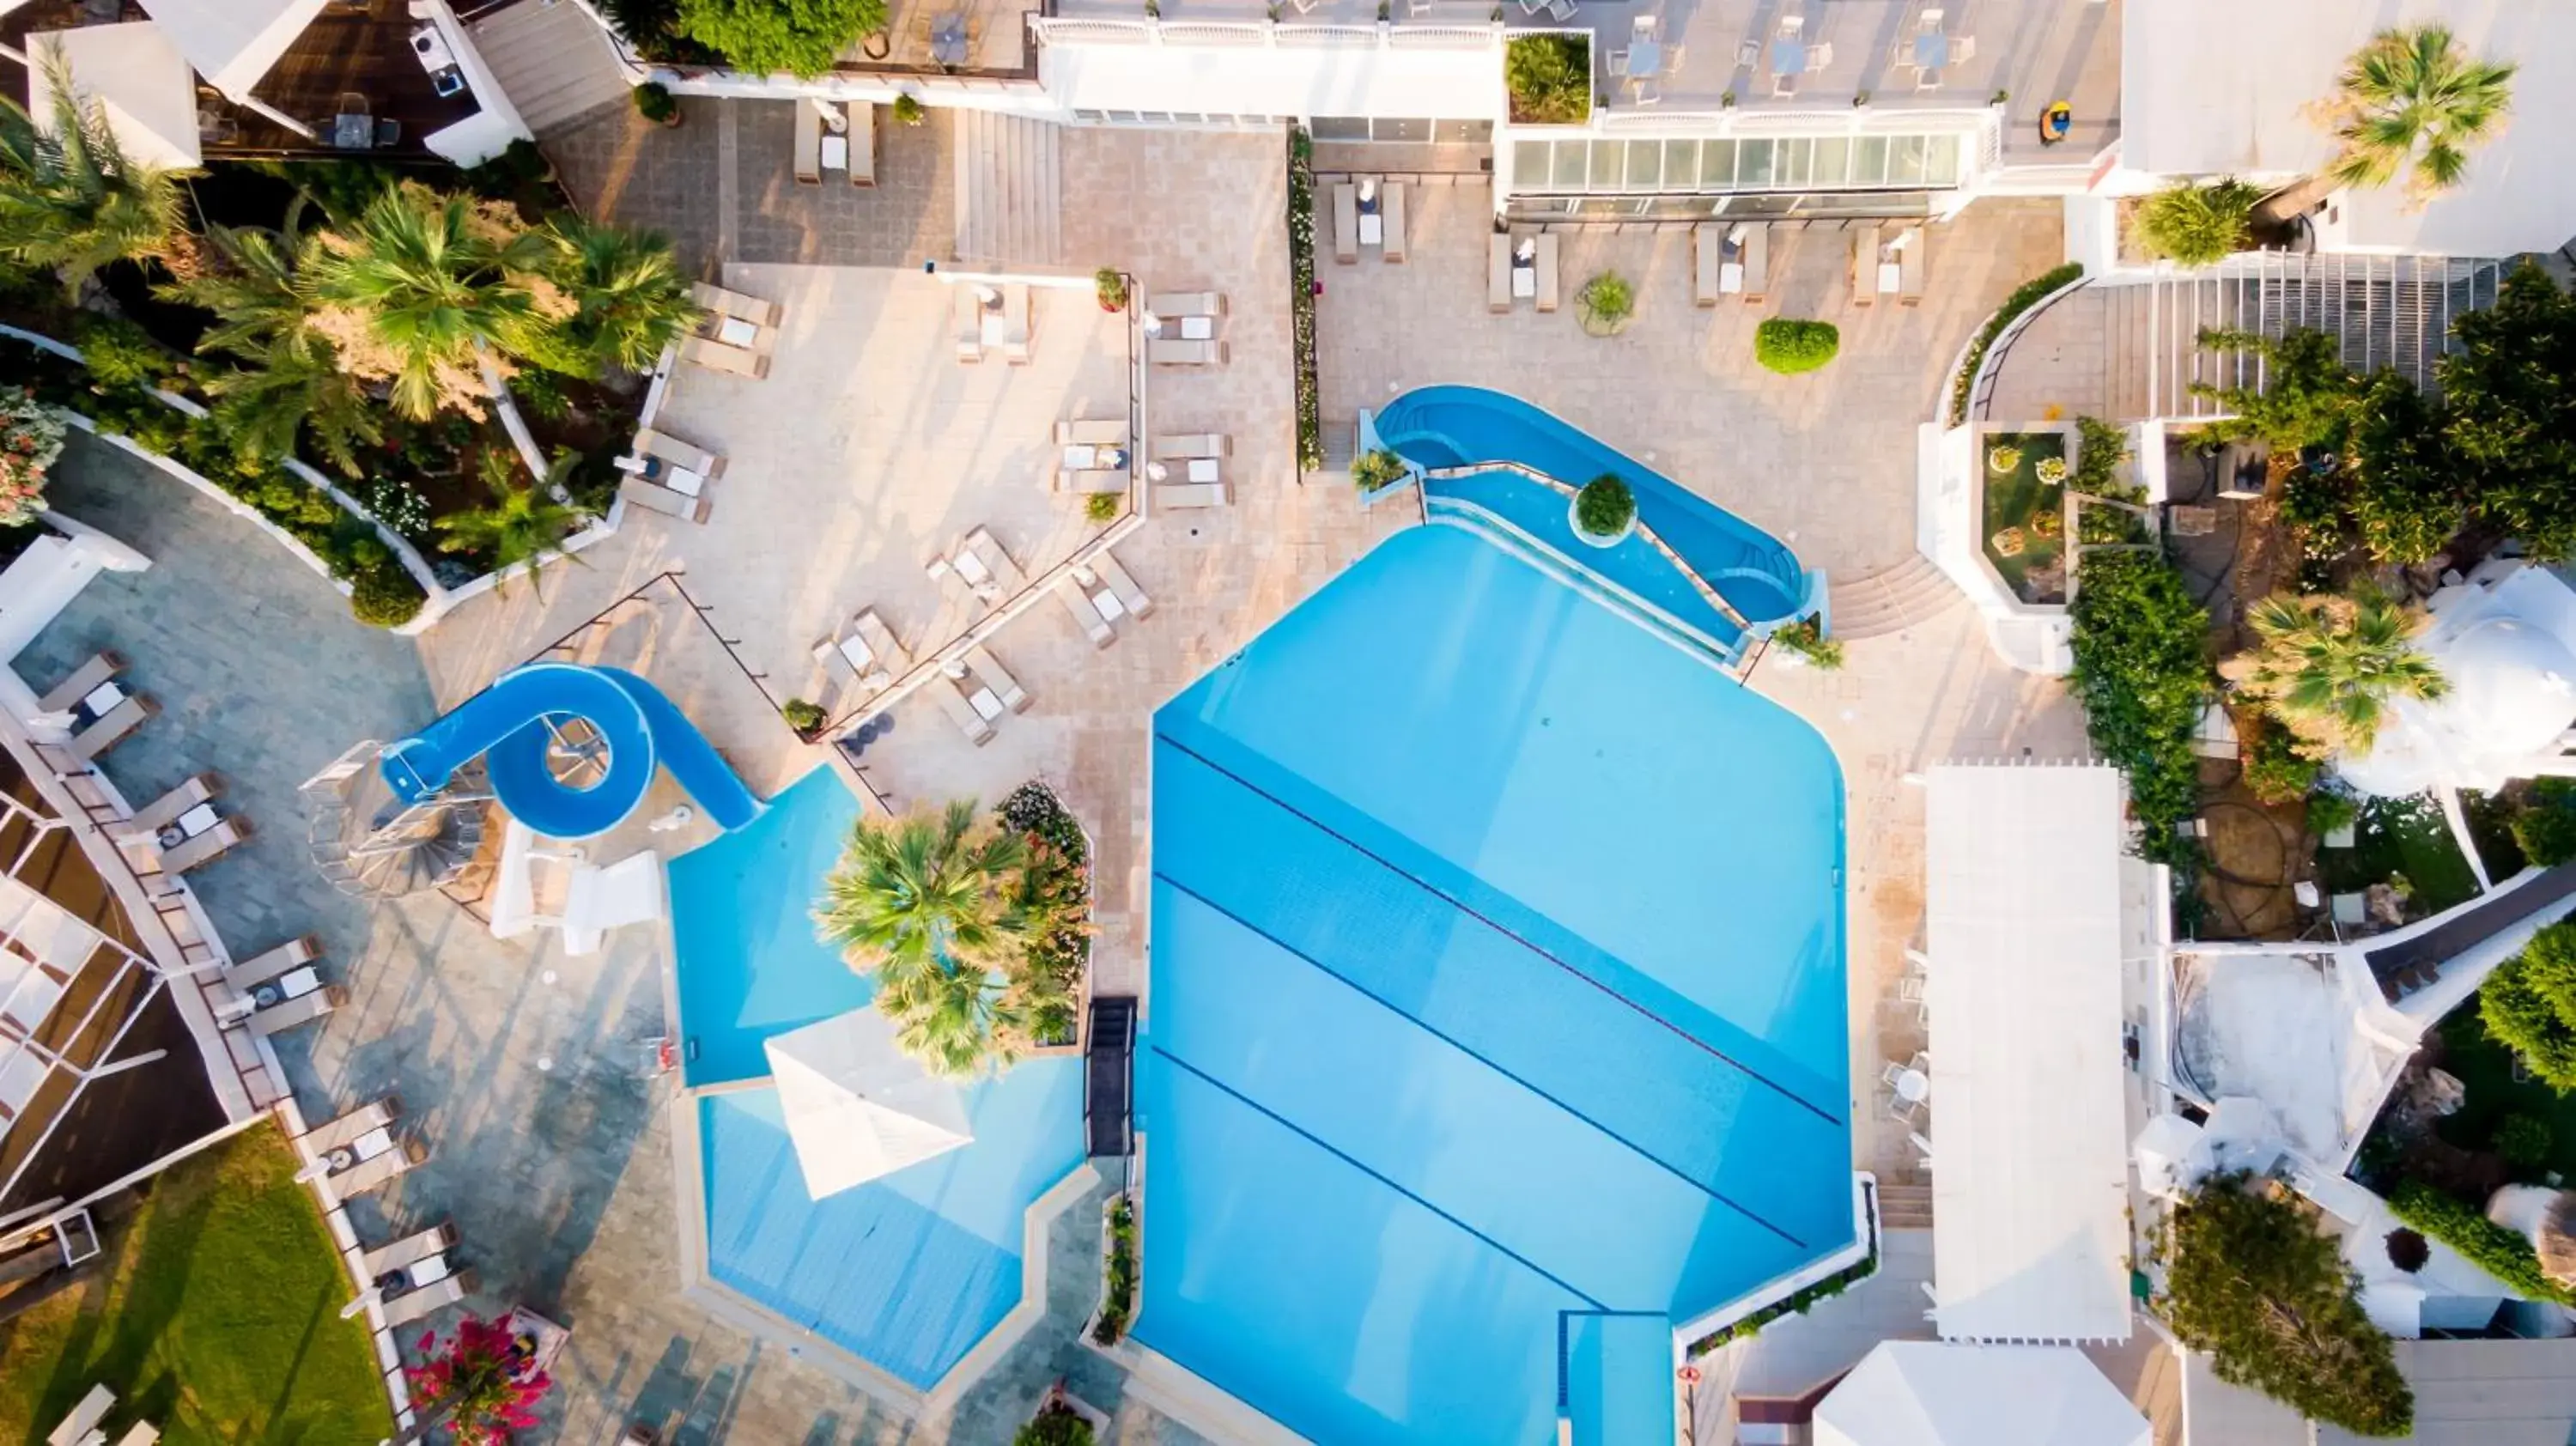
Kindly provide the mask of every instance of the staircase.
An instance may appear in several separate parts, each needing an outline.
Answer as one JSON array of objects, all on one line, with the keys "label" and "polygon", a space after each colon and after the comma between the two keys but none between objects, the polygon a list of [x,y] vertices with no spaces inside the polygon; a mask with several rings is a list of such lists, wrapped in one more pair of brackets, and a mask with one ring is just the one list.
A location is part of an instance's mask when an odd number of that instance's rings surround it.
[{"label": "staircase", "polygon": [[1929,1229],[1933,1227],[1932,1192],[1929,1183],[1888,1183],[1882,1180],[1877,1191],[1882,1229]]},{"label": "staircase", "polygon": [[1856,579],[1831,582],[1829,592],[1831,635],[1846,642],[1895,633],[1946,609],[1962,597],[1955,585],[1928,560],[1916,553],[1898,564]]},{"label": "staircase", "polygon": [[474,44],[510,102],[530,130],[541,137],[575,119],[613,103],[627,103],[629,86],[605,34],[581,7],[568,0],[521,0],[474,22],[468,29]]},{"label": "staircase", "polygon": [[1060,126],[1052,122],[961,107],[951,112],[958,126],[954,153],[955,259],[964,264],[995,269],[1056,266],[1062,263]]},{"label": "staircase", "polygon": [[1088,1153],[1093,1157],[1124,1157],[1131,1152],[1132,1060],[1137,1000],[1128,996],[1097,996],[1090,1001],[1085,1048],[1085,1112]]},{"label": "staircase", "polygon": [[457,881],[474,864],[484,841],[487,792],[479,762],[459,771],[446,790],[412,805],[381,804],[374,762],[381,745],[371,740],[356,745],[300,788],[306,807],[308,848],[318,872],[339,891],[353,897],[396,898]]}]

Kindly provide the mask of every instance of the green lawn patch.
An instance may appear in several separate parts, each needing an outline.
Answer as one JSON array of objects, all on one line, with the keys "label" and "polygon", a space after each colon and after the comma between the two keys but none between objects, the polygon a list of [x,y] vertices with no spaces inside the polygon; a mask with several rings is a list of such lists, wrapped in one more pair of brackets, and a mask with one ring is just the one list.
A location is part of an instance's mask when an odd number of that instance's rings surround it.
[{"label": "green lawn patch", "polygon": [[2065,436],[2054,431],[2029,433],[1989,432],[1980,437],[1978,464],[1984,468],[1984,550],[1989,561],[2022,601],[2037,603],[2062,603],[2066,597],[2062,556],[2063,488],[2067,473]]},{"label": "green lawn patch", "polygon": [[137,1417],[158,1423],[168,1446],[245,1442],[375,1442],[394,1430],[364,1325],[337,1318],[351,1295],[315,1202],[293,1178],[297,1162],[273,1125],[265,1123],[164,1173],[139,1211],[108,1231],[106,1271],[0,1327],[0,1440],[40,1440],[93,1384],[106,1384],[119,1398],[111,1438]]},{"label": "green lawn patch", "polygon": [[2359,810],[2354,847],[2347,849],[2321,848],[2317,855],[2319,879],[2330,893],[2356,892],[2402,874],[2413,890],[2414,916],[2433,913],[2461,904],[2478,894],[2475,878],[2438,807],[2421,798],[2401,800],[2372,799]]}]

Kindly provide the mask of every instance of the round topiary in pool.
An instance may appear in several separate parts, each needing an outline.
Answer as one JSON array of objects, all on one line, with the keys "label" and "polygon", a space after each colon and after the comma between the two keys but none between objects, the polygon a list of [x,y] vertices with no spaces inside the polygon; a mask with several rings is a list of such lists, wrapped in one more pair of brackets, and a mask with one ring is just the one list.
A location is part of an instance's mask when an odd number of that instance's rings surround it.
[{"label": "round topiary in pool", "polygon": [[1831,361],[1838,352],[1839,334],[1835,324],[1819,321],[1776,317],[1763,320],[1756,329],[1755,358],[1765,368],[1779,374],[1792,375],[1817,370]]},{"label": "round topiary in pool", "polygon": [[1636,509],[1633,494],[1627,484],[1615,474],[1605,473],[1582,487],[1577,494],[1574,505],[1577,530],[1589,540],[1613,541],[1623,537],[1635,519]]}]

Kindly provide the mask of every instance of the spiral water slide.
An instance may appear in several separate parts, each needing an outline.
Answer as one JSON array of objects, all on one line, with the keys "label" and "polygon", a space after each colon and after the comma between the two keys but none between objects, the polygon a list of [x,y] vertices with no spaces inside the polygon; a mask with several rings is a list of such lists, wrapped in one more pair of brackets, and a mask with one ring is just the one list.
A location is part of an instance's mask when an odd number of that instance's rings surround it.
[{"label": "spiral water slide", "polygon": [[[379,765],[389,785],[407,804],[437,795],[455,771],[478,756],[484,757],[493,795],[513,817],[538,834],[562,840],[592,837],[618,825],[641,803],[658,766],[666,768],[710,818],[729,833],[750,823],[765,808],[692,723],[652,684],[619,668],[562,663],[537,663],[520,666],[419,732],[384,748]],[[586,721],[607,753],[603,775],[585,787],[558,780],[549,762],[559,727],[571,718]]]}]

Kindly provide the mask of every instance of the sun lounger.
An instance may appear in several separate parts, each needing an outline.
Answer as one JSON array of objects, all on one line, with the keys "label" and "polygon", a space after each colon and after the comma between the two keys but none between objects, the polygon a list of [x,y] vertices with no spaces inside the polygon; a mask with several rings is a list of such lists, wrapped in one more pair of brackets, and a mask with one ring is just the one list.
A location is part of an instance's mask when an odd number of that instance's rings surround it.
[{"label": "sun lounger", "polygon": [[746,321],[761,327],[775,327],[782,319],[781,305],[777,302],[754,297],[709,283],[700,282],[691,284],[690,295],[697,304],[719,315]]},{"label": "sun lounger", "polygon": [[1878,260],[1881,249],[1880,230],[1876,225],[1854,227],[1850,232],[1849,278],[1852,304],[1865,306],[1875,303],[1878,292]]},{"label": "sun lounger", "polygon": [[70,738],[68,746],[71,752],[83,762],[92,762],[158,712],[158,705],[148,698],[129,696]]},{"label": "sun lounger", "polygon": [[45,1439],[48,1446],[86,1446],[90,1438],[99,1434],[100,1425],[113,1407],[116,1397],[105,1385],[94,1385]]},{"label": "sun lounger", "polygon": [[1160,506],[1183,509],[1226,506],[1230,504],[1230,496],[1226,483],[1219,482],[1162,485],[1155,489],[1155,499]]},{"label": "sun lounger", "polygon": [[1223,294],[1211,291],[1157,294],[1148,299],[1147,310],[1164,319],[1193,316],[1221,318],[1228,314],[1227,302]]},{"label": "sun lounger", "polygon": [[1016,591],[1025,584],[1026,579],[1023,571],[985,527],[978,526],[967,533],[961,543],[960,554],[978,562],[992,579],[1006,591]]},{"label": "sun lounger", "polygon": [[676,437],[646,427],[637,433],[632,450],[640,457],[653,458],[696,474],[705,481],[715,481],[723,476],[725,459]]},{"label": "sun lounger", "polygon": [[468,1271],[446,1276],[430,1284],[416,1288],[382,1305],[383,1316],[388,1328],[397,1329],[410,1325],[447,1306],[461,1302],[472,1289],[474,1276]]},{"label": "sun lounger", "polygon": [[881,666],[890,668],[910,660],[910,651],[896,637],[873,608],[866,608],[853,615],[850,628],[851,636],[861,642]]},{"label": "sun lounger", "polygon": [[324,951],[319,936],[308,934],[278,945],[250,958],[238,961],[222,971],[225,982],[237,991],[246,992],[258,985],[280,978],[289,972],[319,959]]},{"label": "sun lounger", "polygon": [[99,687],[117,677],[128,665],[123,656],[113,651],[103,651],[90,657],[55,687],[38,700],[38,709],[49,714],[68,711]]},{"label": "sun lounger", "polygon": [[1156,460],[1184,460],[1206,458],[1223,458],[1231,455],[1230,438],[1227,434],[1195,433],[1162,436],[1153,440],[1149,455]]},{"label": "sun lounger", "polygon": [[1229,360],[1228,343],[1223,340],[1185,340],[1156,338],[1148,342],[1148,358],[1155,365],[1223,365]]},{"label": "sun lounger", "polygon": [[680,359],[705,368],[753,379],[765,378],[769,369],[769,358],[754,351],[713,341],[703,337],[690,336],[682,338],[679,348]]},{"label": "sun lounger", "polygon": [[120,842],[152,839],[190,810],[211,802],[223,793],[223,782],[218,775],[209,772],[193,775],[139,811],[131,818],[110,827]]},{"label": "sun lounger", "polygon": [[251,838],[254,831],[246,820],[237,816],[220,820],[214,827],[188,837],[175,847],[162,852],[160,860],[163,871],[171,875],[181,874],[218,858],[232,847]]},{"label": "sun lounger", "polygon": [[1924,227],[1917,226],[1904,233],[1897,253],[1899,277],[1897,291],[1899,303],[1908,306],[1918,305],[1924,298],[1927,267],[1928,233]]},{"label": "sun lounger", "polygon": [[824,121],[817,102],[800,98],[794,101],[793,164],[795,180],[803,184],[819,184],[821,178],[820,145]]},{"label": "sun lounger", "polygon": [[131,1425],[125,1433],[116,1439],[114,1446],[156,1446],[160,1438],[159,1428],[149,1423],[138,1421]]},{"label": "sun lounger", "polygon": [[1389,263],[1402,263],[1406,260],[1405,241],[1406,220],[1405,203],[1405,187],[1398,183],[1388,183],[1381,187],[1381,209],[1384,223],[1383,260]]},{"label": "sun lounger", "polygon": [[953,287],[952,309],[953,331],[957,360],[962,363],[981,362],[983,346],[981,325],[982,307],[973,288],[961,285]]},{"label": "sun lounger", "polygon": [[964,692],[944,673],[935,672],[923,687],[974,745],[981,746],[993,738],[995,730],[990,722],[974,708]]},{"label": "sun lounger", "polygon": [[1735,286],[1727,286],[1724,237],[1727,227],[1714,223],[1700,223],[1693,228],[1694,268],[1693,301],[1697,307],[1714,307],[1724,292],[1740,289],[1741,281],[1740,267],[1732,276]]},{"label": "sun lounger", "polygon": [[1559,238],[1550,232],[1536,236],[1535,261],[1535,309],[1543,314],[1557,311],[1559,301],[1558,276]]},{"label": "sun lounger", "polygon": [[1014,712],[1025,712],[1030,702],[1030,696],[984,647],[977,645],[968,648],[964,655],[965,662],[975,675],[994,691],[1004,705]]},{"label": "sun lounger", "polygon": [[1118,495],[1127,491],[1132,479],[1126,471],[1097,469],[1067,470],[1059,468],[1055,471],[1053,490],[1060,493],[1083,495]]},{"label": "sun lounger", "polygon": [[372,1282],[393,1271],[402,1270],[454,1248],[458,1238],[451,1222],[441,1222],[363,1253],[362,1266],[366,1278]]},{"label": "sun lounger", "polygon": [[400,1100],[390,1095],[360,1106],[339,1117],[314,1127],[296,1138],[297,1147],[308,1155],[318,1158],[332,1150],[351,1144],[373,1131],[390,1127],[400,1116]]},{"label": "sun lounger", "polygon": [[1023,364],[1030,360],[1033,327],[1031,287],[1015,284],[1002,287],[1002,306],[1003,332],[998,348],[1007,364]]},{"label": "sun lounger", "polygon": [[1138,586],[1110,551],[1103,549],[1091,558],[1090,565],[1110,592],[1129,614],[1140,619],[1150,615],[1154,608],[1153,600]]},{"label": "sun lounger", "polygon": [[1335,261],[1342,264],[1356,264],[1358,257],[1358,216],[1356,186],[1350,183],[1337,183],[1332,189],[1333,243]]},{"label": "sun lounger", "polygon": [[703,496],[691,497],[638,477],[630,476],[621,483],[620,496],[632,503],[688,522],[703,523],[711,512],[711,501]]},{"label": "sun lounger", "polygon": [[1097,648],[1105,648],[1115,641],[1115,635],[1106,619],[1069,573],[1059,577],[1054,589],[1083,632]]},{"label": "sun lounger", "polygon": [[1488,260],[1488,310],[1498,314],[1509,312],[1512,304],[1511,285],[1511,237],[1497,232],[1489,237]]},{"label": "sun lounger", "polygon": [[1054,440],[1058,445],[1125,446],[1129,440],[1128,422],[1125,417],[1115,418],[1059,420],[1055,425]]},{"label": "sun lounger", "polygon": [[267,1037],[316,1020],[331,1012],[346,1000],[346,991],[338,986],[327,986],[284,1001],[277,1005],[252,1013],[244,1022],[253,1033]]},{"label": "sun lounger", "polygon": [[429,1155],[426,1147],[415,1141],[392,1142],[349,1167],[328,1177],[333,1192],[344,1199],[377,1188],[426,1161]]},{"label": "sun lounger", "polygon": [[1741,246],[1742,292],[1746,304],[1759,304],[1767,298],[1769,239],[1773,228],[1764,224],[1750,224]]},{"label": "sun lounger", "polygon": [[845,103],[846,135],[848,143],[848,179],[854,186],[871,187],[875,186],[876,136],[875,106],[870,102],[854,100]]}]

